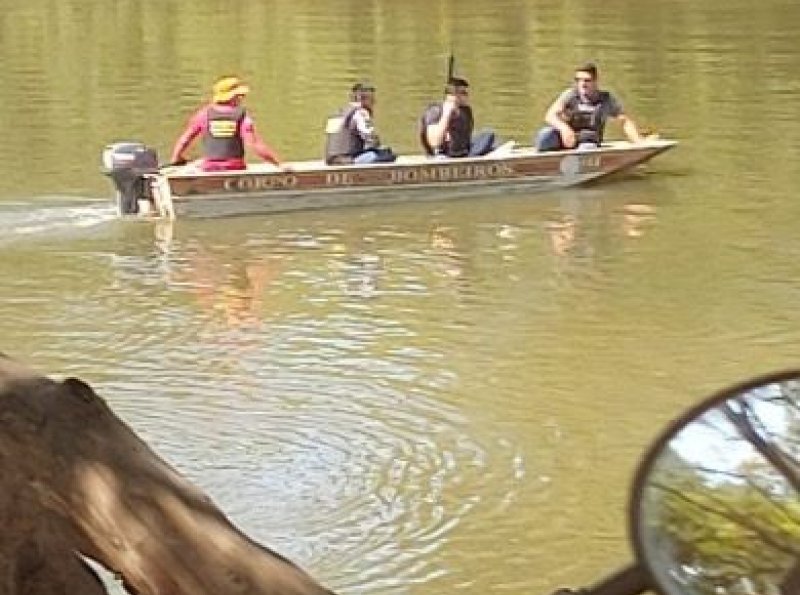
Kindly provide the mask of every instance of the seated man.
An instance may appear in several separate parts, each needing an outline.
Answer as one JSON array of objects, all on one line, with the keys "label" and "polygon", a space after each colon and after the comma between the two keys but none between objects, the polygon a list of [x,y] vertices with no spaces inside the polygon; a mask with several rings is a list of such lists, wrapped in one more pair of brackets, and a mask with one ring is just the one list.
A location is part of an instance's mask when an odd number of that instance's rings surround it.
[{"label": "seated man", "polygon": [[212,101],[198,110],[191,118],[184,131],[174,145],[170,161],[175,164],[185,163],[184,152],[196,137],[202,136],[203,156],[199,165],[203,171],[241,170],[246,168],[245,155],[245,144],[266,161],[282,167],[279,157],[258,135],[253,121],[242,104],[243,97],[249,92],[249,88],[236,77],[223,77],[214,84]]},{"label": "seated man", "polygon": [[444,101],[428,106],[420,119],[420,141],[425,152],[430,156],[453,157],[472,157],[484,155],[492,151],[495,144],[495,133],[489,129],[473,136],[474,118],[469,101],[469,85],[466,79],[451,77],[446,84]]},{"label": "seated man", "polygon": [[326,129],[325,162],[330,165],[360,164],[382,162],[392,162],[396,160],[396,156],[389,147],[380,147],[379,138],[374,127],[373,118],[375,99],[375,87],[364,83],[358,83],[351,88],[351,102],[340,110],[338,114],[328,119]]},{"label": "seated man", "polygon": [[640,142],[642,138],[633,120],[624,114],[622,105],[612,93],[599,89],[597,67],[590,62],[575,69],[575,85],[566,90],[552,103],[545,115],[546,126],[537,133],[534,144],[539,151],[551,151],[578,148],[596,148],[602,143],[605,124],[608,118],[618,119],[622,124],[623,131],[631,142]]}]

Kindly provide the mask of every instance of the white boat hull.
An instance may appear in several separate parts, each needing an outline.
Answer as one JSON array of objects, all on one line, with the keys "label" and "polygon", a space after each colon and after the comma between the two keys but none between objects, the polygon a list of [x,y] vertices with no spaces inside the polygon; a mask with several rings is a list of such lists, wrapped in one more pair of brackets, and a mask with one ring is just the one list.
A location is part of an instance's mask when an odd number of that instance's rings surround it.
[{"label": "white boat hull", "polygon": [[288,172],[267,164],[251,164],[246,170],[222,172],[202,172],[195,166],[171,167],[145,177],[151,189],[152,213],[165,217],[218,217],[352,206],[362,206],[409,202],[438,201],[511,192],[535,192],[585,184],[640,164],[676,145],[675,141],[651,140],[643,143],[611,142],[599,149],[541,153],[529,148],[511,150],[478,158],[436,159],[414,156],[400,157],[395,163],[345,166],[327,166],[317,161],[290,163]]}]

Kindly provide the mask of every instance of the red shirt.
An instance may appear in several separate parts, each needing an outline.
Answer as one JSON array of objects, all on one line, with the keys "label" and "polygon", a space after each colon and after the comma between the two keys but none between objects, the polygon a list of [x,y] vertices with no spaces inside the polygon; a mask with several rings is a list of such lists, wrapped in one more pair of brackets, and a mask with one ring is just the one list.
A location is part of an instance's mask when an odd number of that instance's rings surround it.
[{"label": "red shirt", "polygon": [[[171,161],[175,162],[179,159],[184,151],[193,140],[207,131],[208,127],[207,105],[199,108],[190,119],[186,127],[176,143],[172,153]],[[256,132],[254,123],[249,114],[245,113],[240,125],[240,132],[246,143],[252,145],[253,148],[263,159],[277,164],[278,159],[274,152],[263,143]],[[203,171],[214,171],[246,169],[245,159],[214,159],[202,158],[200,166]],[[237,106],[226,104],[214,104],[214,109],[220,112],[234,111]]]}]

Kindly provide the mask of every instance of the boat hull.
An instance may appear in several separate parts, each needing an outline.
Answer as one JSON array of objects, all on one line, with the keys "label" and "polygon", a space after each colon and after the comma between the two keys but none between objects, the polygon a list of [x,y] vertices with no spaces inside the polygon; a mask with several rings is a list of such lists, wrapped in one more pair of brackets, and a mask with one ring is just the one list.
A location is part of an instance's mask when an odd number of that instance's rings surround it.
[{"label": "boat hull", "polygon": [[230,172],[202,172],[193,167],[171,168],[146,176],[153,189],[153,212],[172,217],[214,217],[270,213],[338,207],[376,205],[404,202],[439,201],[482,195],[523,191],[535,192],[585,184],[638,165],[675,146],[675,141],[656,140],[637,144],[622,142],[610,143],[599,149],[541,153],[531,149],[510,150],[498,155],[459,159],[433,159],[414,156],[400,157],[396,163],[344,166],[326,166],[320,162],[298,162],[289,164],[290,171],[283,171],[266,164],[250,165],[247,170]]}]

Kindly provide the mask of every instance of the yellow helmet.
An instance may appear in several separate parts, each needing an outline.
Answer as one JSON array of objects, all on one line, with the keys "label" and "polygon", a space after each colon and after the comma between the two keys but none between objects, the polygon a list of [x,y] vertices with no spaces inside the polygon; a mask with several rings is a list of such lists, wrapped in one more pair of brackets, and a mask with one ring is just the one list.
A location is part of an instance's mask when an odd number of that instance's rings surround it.
[{"label": "yellow helmet", "polygon": [[212,90],[212,95],[214,103],[221,103],[226,102],[237,96],[244,96],[249,92],[250,88],[236,76],[227,76],[221,78],[214,83]]}]

